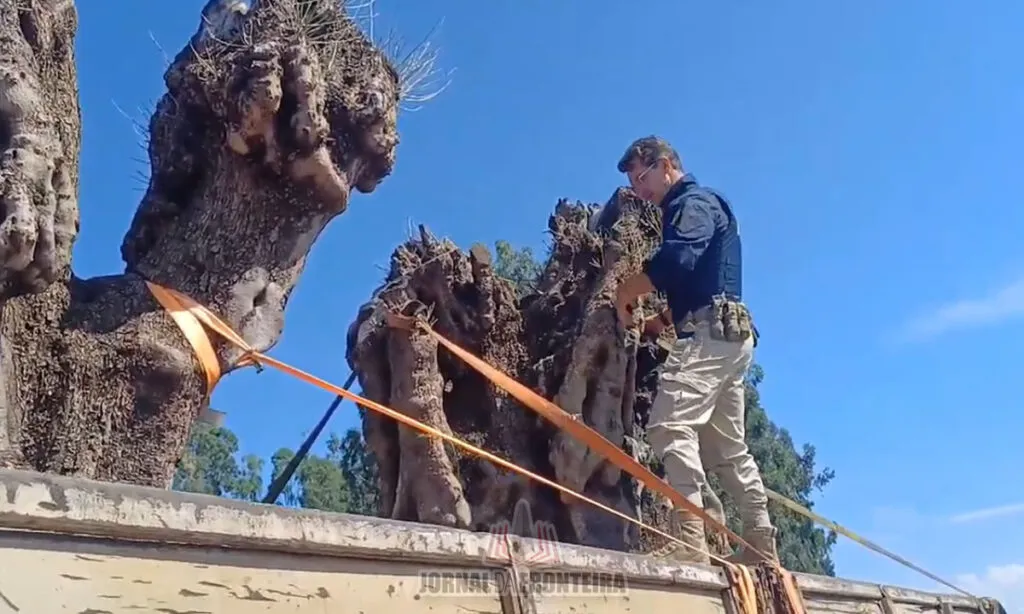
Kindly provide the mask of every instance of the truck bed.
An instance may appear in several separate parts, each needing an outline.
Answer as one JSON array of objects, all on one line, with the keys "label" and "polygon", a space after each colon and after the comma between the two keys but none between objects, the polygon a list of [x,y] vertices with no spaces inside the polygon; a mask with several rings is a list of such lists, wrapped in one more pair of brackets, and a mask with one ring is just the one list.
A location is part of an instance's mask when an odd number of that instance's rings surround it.
[{"label": "truck bed", "polygon": [[[560,544],[554,553],[542,541],[513,537],[506,540],[487,534],[368,517],[284,508],[192,494],[0,469],[0,613],[75,612],[81,614],[160,612],[168,614],[211,614],[309,612],[347,614],[419,614],[608,613],[613,612],[703,614],[733,611],[724,574],[718,568],[675,564],[650,557]],[[795,573],[810,613],[906,614],[915,613],[983,613],[982,605],[968,598]],[[531,574],[522,564],[532,558],[546,561],[545,572]]]}]

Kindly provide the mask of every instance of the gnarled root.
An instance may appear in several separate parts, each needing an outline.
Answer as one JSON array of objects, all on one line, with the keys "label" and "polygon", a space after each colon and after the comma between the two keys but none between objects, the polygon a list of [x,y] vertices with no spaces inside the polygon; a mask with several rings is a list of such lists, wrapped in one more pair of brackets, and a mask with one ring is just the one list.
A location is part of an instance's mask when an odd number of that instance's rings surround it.
[{"label": "gnarled root", "polygon": [[[470,512],[462,487],[455,474],[452,460],[446,452],[444,442],[403,425],[399,427],[400,471],[396,488],[394,517],[401,518],[413,517],[423,522],[466,528],[470,522]],[[389,336],[389,354],[391,361],[391,404],[398,411],[450,434],[442,403],[444,383],[437,365],[437,341],[424,331],[415,329],[410,331],[394,330]]]},{"label": "gnarled root", "polygon": [[[396,250],[387,282],[361,311],[349,334],[349,360],[369,397],[381,402],[397,403],[392,382],[398,374],[400,347],[394,337],[403,333],[387,329],[383,314],[390,310],[429,315],[437,331],[559,404],[645,463],[657,465],[644,441],[644,430],[663,353],[650,341],[626,340],[612,305],[619,281],[638,270],[657,243],[661,225],[655,208],[622,189],[611,198],[620,215],[617,223],[600,235],[587,228],[592,208],[561,201],[549,223],[554,245],[536,292],[516,301],[509,281],[494,277],[488,252],[478,245],[466,254],[426,233]],[[446,351],[424,347],[416,368],[435,368],[446,384],[438,394],[436,377],[427,378],[442,403],[443,413],[425,412],[433,427],[449,429],[460,437],[632,516],[658,516],[656,500],[586,447],[537,418]],[[561,541],[611,548],[647,551],[655,544],[627,522],[448,447],[453,469],[470,508],[470,526],[480,529],[510,521],[517,502],[526,501],[535,520],[553,523]],[[414,458],[408,451],[411,447],[386,419],[367,414],[363,420],[367,440],[380,464],[385,515],[394,515],[388,504],[415,511],[416,519],[424,519],[424,502],[394,503],[410,491],[396,485],[408,479],[409,464],[444,466],[424,453]],[[426,508],[434,510],[440,497],[451,515],[452,497],[435,489],[418,496],[431,497]],[[655,526],[668,528],[668,514],[653,518]]]},{"label": "gnarled root", "polygon": [[[577,416],[609,440],[624,446],[635,418],[636,342],[628,343],[613,307],[617,283],[637,271],[655,246],[660,228],[652,209],[625,191],[616,192],[611,201],[620,213],[618,221],[599,236],[588,229],[588,209],[560,202],[550,224],[555,246],[535,300],[526,301],[527,322],[541,330],[554,318],[560,335],[551,335],[546,344],[535,344],[533,350],[544,366],[545,392],[564,410]],[[549,456],[557,481],[627,515],[639,516],[639,504],[628,481],[615,466],[566,433],[552,433]],[[635,548],[639,538],[634,527],[588,504],[562,497],[572,526],[574,542],[621,550]]]},{"label": "gnarled root", "polygon": [[[522,325],[511,285],[494,277],[488,253],[477,246],[467,256],[448,241],[438,241],[422,228],[420,239],[400,247],[393,256],[390,278],[360,313],[349,334],[349,359],[367,397],[407,412],[402,396],[412,384],[396,385],[397,379],[408,382],[410,365],[417,371],[419,405],[429,403],[439,411],[422,412],[420,418],[432,427],[456,433],[473,444],[532,466],[531,440],[523,434],[534,431],[533,422],[515,403],[455,358],[405,331],[388,329],[384,322],[386,312],[420,313],[430,318],[437,331],[506,371],[519,372],[527,356],[521,342]],[[382,515],[426,521],[431,520],[423,515],[462,518],[461,503],[454,489],[421,489],[409,503],[408,485],[433,480],[456,485],[470,507],[466,522],[479,530],[510,517],[513,504],[521,498],[534,505],[534,493],[516,476],[510,476],[486,462],[447,445],[446,450],[450,465],[435,457],[418,455],[419,437],[394,429],[390,421],[368,413],[364,418],[364,433],[379,463]],[[416,347],[415,362],[408,357],[410,344]]]}]

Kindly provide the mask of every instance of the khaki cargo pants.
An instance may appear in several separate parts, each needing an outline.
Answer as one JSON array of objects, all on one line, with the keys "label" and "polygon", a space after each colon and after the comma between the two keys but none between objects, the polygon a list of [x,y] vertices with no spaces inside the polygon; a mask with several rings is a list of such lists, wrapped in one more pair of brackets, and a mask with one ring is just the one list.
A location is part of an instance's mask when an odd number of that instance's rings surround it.
[{"label": "khaki cargo pants", "polygon": [[767,510],[767,498],[759,470],[745,442],[745,423],[744,378],[752,362],[754,338],[734,342],[713,338],[708,318],[700,318],[681,329],[681,336],[692,330],[693,335],[676,341],[662,369],[648,427],[648,441],[663,463],[667,480],[671,486],[700,508],[704,507],[701,488],[706,482],[705,468],[717,475],[723,487],[737,503],[745,530],[771,526]]}]

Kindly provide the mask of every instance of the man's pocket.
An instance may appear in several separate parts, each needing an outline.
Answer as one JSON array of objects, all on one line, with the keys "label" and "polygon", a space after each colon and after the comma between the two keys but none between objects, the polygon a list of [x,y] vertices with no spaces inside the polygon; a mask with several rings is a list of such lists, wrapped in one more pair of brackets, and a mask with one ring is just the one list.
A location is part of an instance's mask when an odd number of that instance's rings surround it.
[{"label": "man's pocket", "polygon": [[678,341],[663,367],[659,376],[658,387],[652,407],[649,424],[673,423],[685,425],[698,425],[706,422],[714,406],[715,392],[720,379],[716,362],[713,358],[701,356],[699,337],[683,341]]}]

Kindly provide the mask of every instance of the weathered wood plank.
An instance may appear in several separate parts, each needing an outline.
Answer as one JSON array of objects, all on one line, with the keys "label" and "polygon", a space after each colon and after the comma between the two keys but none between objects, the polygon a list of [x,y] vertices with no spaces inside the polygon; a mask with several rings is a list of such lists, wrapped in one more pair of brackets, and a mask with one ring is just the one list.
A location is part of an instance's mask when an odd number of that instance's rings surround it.
[{"label": "weathered wood plank", "polygon": [[[242,502],[215,497],[0,469],[0,528],[31,530],[95,536],[113,539],[216,546],[387,560],[399,557],[407,561],[438,562],[450,565],[505,566],[510,561],[497,555],[492,535],[348,514],[326,513]],[[587,572],[610,569],[646,580],[722,589],[728,585],[720,570],[695,566],[677,566],[654,558],[592,548],[559,547],[559,568]],[[533,552],[547,552],[535,540],[511,537],[513,548],[527,558]]]},{"label": "weathered wood plank", "polygon": [[536,614],[621,614],[625,613],[640,614],[654,614],[662,612],[677,612],[689,614],[726,614],[727,611],[720,592],[684,587],[669,587],[654,585],[627,585],[627,590],[621,594],[589,594],[567,590],[550,592],[535,596]]},{"label": "weathered wood plank", "polygon": [[397,611],[403,614],[503,613],[496,585],[476,586],[474,590],[431,595],[421,587],[422,566],[396,561],[375,561],[310,555],[264,552],[255,555],[241,550],[131,543],[91,543],[59,535],[0,532],[0,559],[4,570],[0,577],[0,612],[74,612],[85,614],[156,612],[167,614],[238,614],[258,611],[273,614],[343,612],[355,614]]},{"label": "weathered wood plank", "polygon": [[[374,612],[397,608],[405,614],[424,612],[500,612],[510,614],[558,612],[648,612],[667,610],[718,614],[729,609],[722,599],[727,580],[717,568],[674,564],[662,559],[560,544],[545,574],[525,573],[518,563],[540,553],[551,559],[552,550],[531,539],[509,537],[516,561],[495,547],[493,535],[359,516],[283,508],[199,495],[0,469],[0,613],[34,611],[44,602],[50,610],[89,613],[147,611],[231,614],[256,610],[271,612]],[[882,614],[883,586],[841,579],[795,574],[811,614]],[[970,598],[885,586],[894,614],[939,612],[940,601],[959,614],[983,614],[980,605]]]}]

